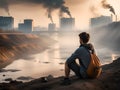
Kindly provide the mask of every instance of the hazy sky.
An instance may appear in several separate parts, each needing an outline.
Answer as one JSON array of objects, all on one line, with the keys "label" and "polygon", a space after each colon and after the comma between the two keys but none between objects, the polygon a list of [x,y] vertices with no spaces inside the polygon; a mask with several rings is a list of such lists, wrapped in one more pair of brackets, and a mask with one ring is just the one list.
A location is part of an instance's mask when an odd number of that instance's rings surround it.
[{"label": "hazy sky", "polygon": [[[48,18],[48,12],[47,12],[48,10],[52,10],[50,11],[51,16],[53,17],[53,21],[54,21],[54,23],[56,23],[58,28],[59,27],[59,16],[60,15],[59,12],[60,10],[59,10],[60,9],[59,6],[58,7],[55,7],[55,9],[53,9],[54,7],[52,7],[52,9],[48,9],[49,7],[44,5],[48,5],[43,3],[42,3],[42,1],[45,1],[45,0],[0,0],[0,16],[8,16],[8,14],[7,11],[9,11],[10,15],[13,16],[15,18],[15,27],[17,27],[18,26],[18,23],[23,22],[23,19],[33,19],[34,20],[34,26],[41,26],[41,27],[47,27],[49,22],[50,23],[51,21],[50,21],[50,18]],[[61,1],[65,1],[64,5],[62,2],[60,2],[61,3],[61,5],[65,6],[65,7],[69,7],[70,14],[71,13],[72,17],[74,17],[76,19],[75,21],[76,21],[76,28],[79,28],[79,29],[85,29],[88,28],[89,25],[89,20],[90,20],[90,18],[92,18],[92,17],[96,17],[101,15],[108,15],[109,16],[111,15],[111,13],[108,8],[102,6],[101,1],[108,1],[105,3],[108,4],[109,6],[112,6],[114,9],[116,14],[118,15],[118,19],[120,17],[120,14],[119,14],[120,13],[120,7],[119,8],[120,0],[61,0]],[[64,17],[70,17],[66,13],[65,14],[63,14]],[[52,0],[54,2],[55,1],[56,2],[56,1],[60,1],[60,0]],[[49,0],[46,0],[46,1],[49,1]],[[53,5],[54,3],[52,5]]]}]

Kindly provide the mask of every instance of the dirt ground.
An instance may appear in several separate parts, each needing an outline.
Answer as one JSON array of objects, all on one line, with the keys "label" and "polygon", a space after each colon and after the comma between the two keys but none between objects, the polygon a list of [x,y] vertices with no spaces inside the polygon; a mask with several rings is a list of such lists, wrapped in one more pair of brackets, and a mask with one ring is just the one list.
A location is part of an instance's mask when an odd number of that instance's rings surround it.
[{"label": "dirt ground", "polygon": [[96,79],[78,79],[77,77],[73,76],[71,78],[72,84],[67,86],[64,86],[60,85],[61,81],[63,78],[63,76],[56,78],[55,78],[51,76],[45,77],[48,78],[46,82],[42,82],[43,78],[41,77],[38,79],[34,80],[30,82],[24,83],[16,81],[11,81],[10,83],[6,84],[2,83],[1,85],[0,83],[0,90],[89,90],[87,89],[92,90],[120,90],[120,62],[120,58],[116,59],[118,60],[113,61],[113,63],[106,65],[102,66],[103,70],[103,71],[100,77]]}]

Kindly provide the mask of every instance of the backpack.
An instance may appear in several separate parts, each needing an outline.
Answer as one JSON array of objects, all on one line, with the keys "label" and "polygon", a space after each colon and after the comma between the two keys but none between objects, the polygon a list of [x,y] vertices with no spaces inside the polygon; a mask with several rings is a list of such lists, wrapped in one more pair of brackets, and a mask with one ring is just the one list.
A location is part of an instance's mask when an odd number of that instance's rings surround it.
[{"label": "backpack", "polygon": [[88,77],[93,78],[98,78],[100,75],[102,71],[101,64],[99,58],[95,55],[97,54],[91,53],[90,54],[91,58],[90,63],[88,66],[87,71]]}]

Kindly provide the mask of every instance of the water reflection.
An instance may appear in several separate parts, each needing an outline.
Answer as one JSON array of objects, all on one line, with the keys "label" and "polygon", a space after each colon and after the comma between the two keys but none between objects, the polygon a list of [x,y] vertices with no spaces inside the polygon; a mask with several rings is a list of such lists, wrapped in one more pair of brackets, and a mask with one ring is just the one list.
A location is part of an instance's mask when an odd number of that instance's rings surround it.
[{"label": "water reflection", "polygon": [[118,54],[114,54],[110,55],[112,56],[112,60],[115,60],[120,57],[120,54],[116,53]]}]

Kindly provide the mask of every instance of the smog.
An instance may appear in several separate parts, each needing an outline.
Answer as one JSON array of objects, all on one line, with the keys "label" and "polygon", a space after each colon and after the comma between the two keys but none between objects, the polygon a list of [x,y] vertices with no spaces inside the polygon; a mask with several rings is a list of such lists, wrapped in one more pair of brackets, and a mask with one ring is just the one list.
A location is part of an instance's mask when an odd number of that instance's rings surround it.
[{"label": "smog", "polygon": [[106,1],[108,0],[102,0],[101,3],[103,7],[103,8],[111,10],[109,11],[112,12],[115,16],[115,11],[113,7],[113,5],[112,7],[109,3],[108,5]]},{"label": "smog", "polygon": [[60,14],[58,15],[62,16],[63,13],[65,13],[70,17],[72,17],[70,11],[69,12],[69,7],[65,6],[65,0],[0,0],[0,8],[3,8],[8,14],[9,16],[10,14],[9,9],[9,5],[20,4],[24,3],[28,5],[35,4],[43,6],[46,10],[48,14],[48,18],[50,18],[51,22],[53,22],[52,15],[52,13],[53,11],[58,9]]}]

